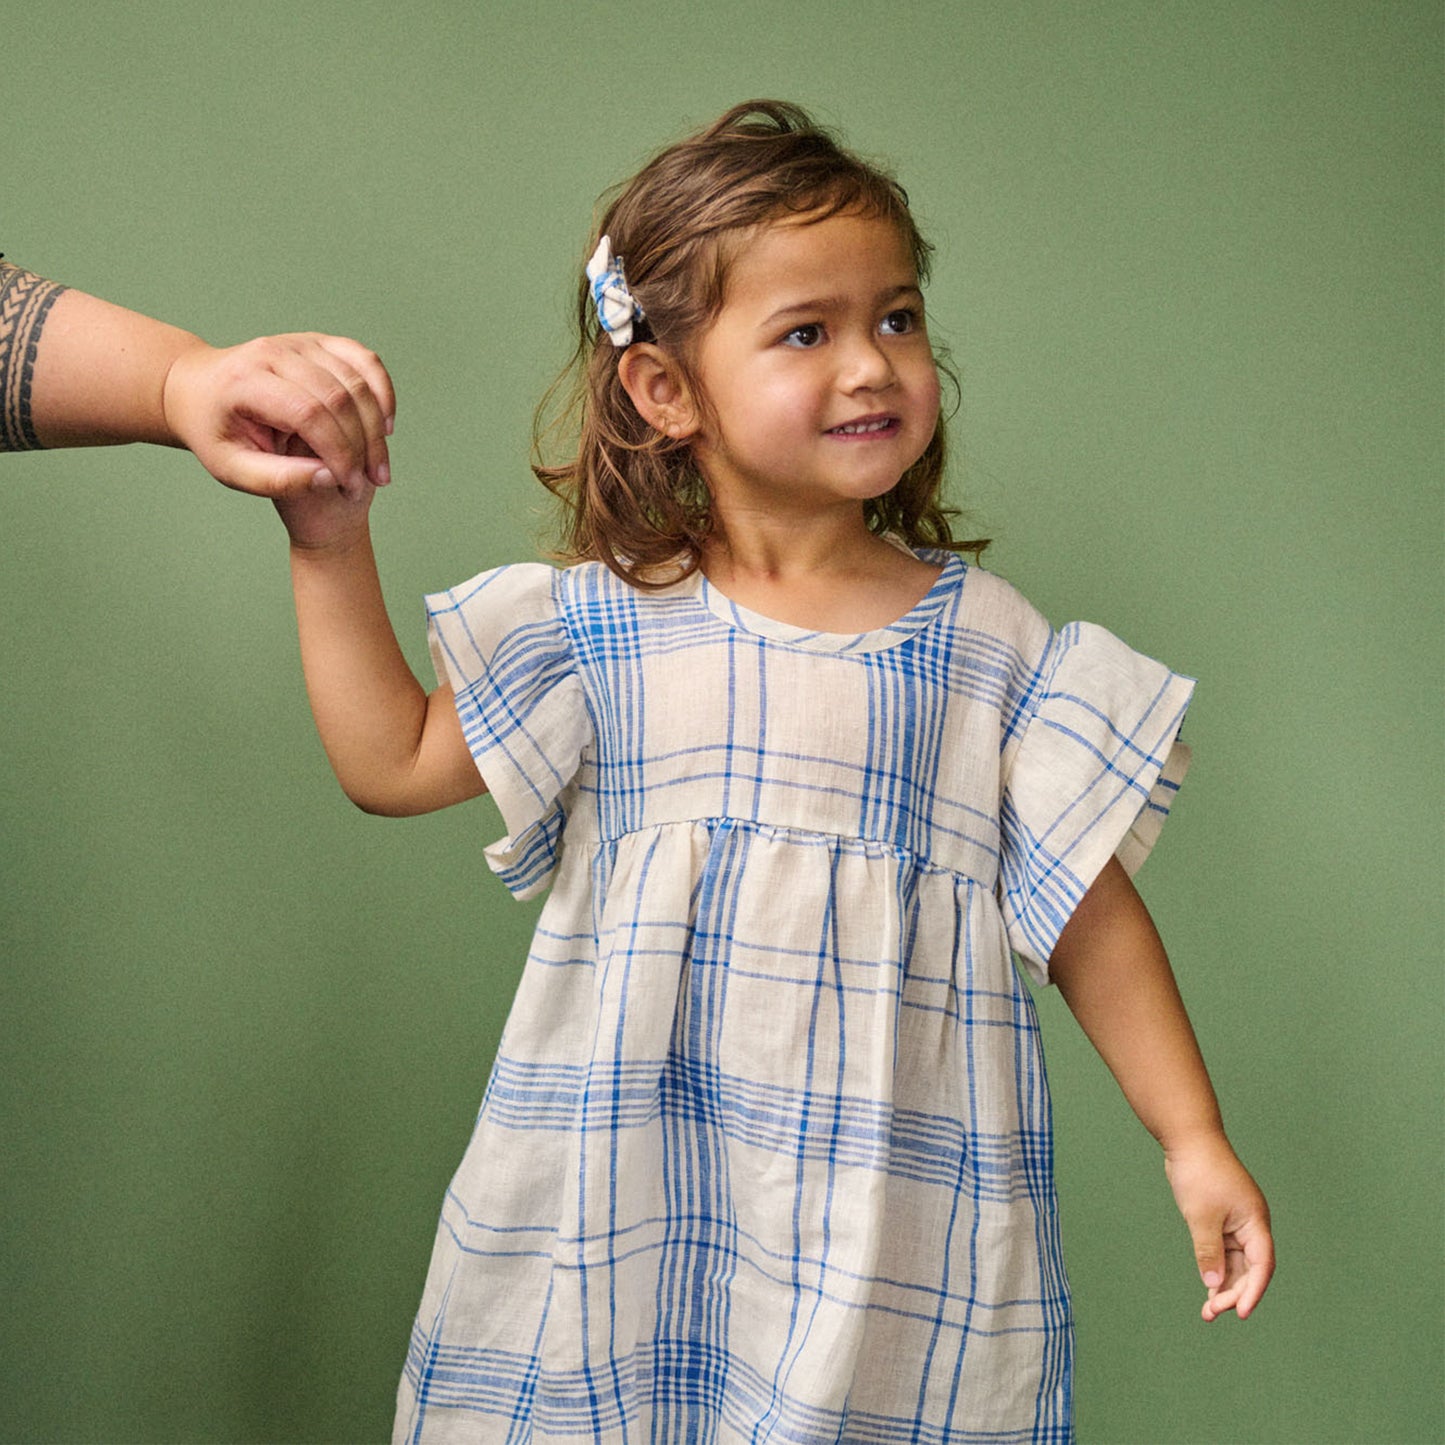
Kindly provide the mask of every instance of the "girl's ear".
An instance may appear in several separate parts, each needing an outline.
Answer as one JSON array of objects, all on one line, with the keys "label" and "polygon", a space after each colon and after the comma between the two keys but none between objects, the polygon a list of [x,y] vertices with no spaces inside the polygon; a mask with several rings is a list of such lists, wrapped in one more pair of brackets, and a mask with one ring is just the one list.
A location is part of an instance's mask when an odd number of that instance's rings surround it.
[{"label": "girl's ear", "polygon": [[698,431],[700,420],[691,389],[674,359],[654,343],[638,342],[628,346],[618,359],[619,379],[643,420],[656,431],[676,440],[687,440]]}]

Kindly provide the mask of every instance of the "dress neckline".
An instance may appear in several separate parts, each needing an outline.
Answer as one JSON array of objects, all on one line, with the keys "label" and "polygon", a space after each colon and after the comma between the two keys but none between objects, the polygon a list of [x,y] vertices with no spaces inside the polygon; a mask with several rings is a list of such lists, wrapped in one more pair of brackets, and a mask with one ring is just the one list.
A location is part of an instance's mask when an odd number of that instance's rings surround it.
[{"label": "dress neckline", "polygon": [[921,560],[942,564],[942,570],[928,591],[906,613],[891,623],[860,633],[839,633],[808,628],[772,618],[736,603],[708,581],[700,570],[692,574],[697,598],[720,620],[735,628],[800,649],[818,652],[870,652],[890,647],[907,640],[934,620],[963,578],[967,566],[957,554],[927,549],[907,549]]}]

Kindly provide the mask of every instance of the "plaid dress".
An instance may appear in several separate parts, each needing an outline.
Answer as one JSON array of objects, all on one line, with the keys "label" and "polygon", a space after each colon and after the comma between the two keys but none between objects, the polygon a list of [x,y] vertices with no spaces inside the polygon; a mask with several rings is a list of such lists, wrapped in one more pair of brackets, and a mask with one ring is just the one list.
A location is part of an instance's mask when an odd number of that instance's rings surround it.
[{"label": "plaid dress", "polygon": [[930,592],[897,623],[859,636],[812,632],[741,609],[698,575],[658,594],[633,590],[600,565],[503,567],[429,599],[433,655],[508,831],[486,858],[519,898],[551,888],[467,1152],[449,1190],[399,1393],[396,1441],[848,1443],[1070,1441],[1072,1330],[1053,1183],[1049,1104],[1034,1010],[1010,954],[1038,981],[1065,920],[1111,854],[1133,869],[1153,844],[1188,759],[1176,738],[1193,685],[1089,623],[1054,631],[1007,583],[946,553],[920,553],[944,568]]}]

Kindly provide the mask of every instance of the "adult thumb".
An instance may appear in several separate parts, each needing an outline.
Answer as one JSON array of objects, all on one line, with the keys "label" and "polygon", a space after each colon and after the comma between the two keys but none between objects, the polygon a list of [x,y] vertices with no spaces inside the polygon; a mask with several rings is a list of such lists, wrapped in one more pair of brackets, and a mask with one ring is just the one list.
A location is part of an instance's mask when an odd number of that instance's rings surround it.
[{"label": "adult thumb", "polygon": [[241,446],[230,446],[202,459],[203,463],[217,481],[236,490],[274,499],[300,494],[308,490],[317,474],[322,468],[322,463],[314,457],[290,457]]}]

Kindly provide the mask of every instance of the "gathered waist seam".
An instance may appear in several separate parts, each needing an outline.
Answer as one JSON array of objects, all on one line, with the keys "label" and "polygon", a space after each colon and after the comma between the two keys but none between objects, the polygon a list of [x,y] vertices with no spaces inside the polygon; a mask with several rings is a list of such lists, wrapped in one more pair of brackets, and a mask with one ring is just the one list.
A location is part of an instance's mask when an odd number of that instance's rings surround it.
[{"label": "gathered waist seam", "polygon": [[930,874],[946,876],[982,889],[991,890],[994,884],[972,873],[921,854],[915,850],[887,838],[872,838],[815,828],[805,828],[730,815],[701,815],[655,821],[608,836],[575,828],[570,818],[562,834],[562,850],[613,848],[631,838],[654,834],[664,829],[704,827],[714,830],[725,828],[738,829],[804,846],[837,847],[861,853],[886,854]]}]

